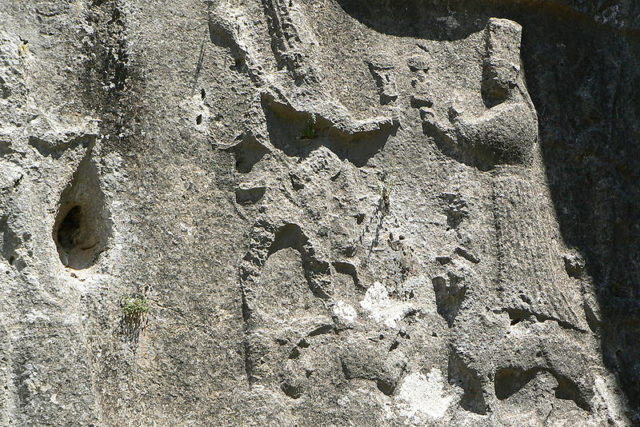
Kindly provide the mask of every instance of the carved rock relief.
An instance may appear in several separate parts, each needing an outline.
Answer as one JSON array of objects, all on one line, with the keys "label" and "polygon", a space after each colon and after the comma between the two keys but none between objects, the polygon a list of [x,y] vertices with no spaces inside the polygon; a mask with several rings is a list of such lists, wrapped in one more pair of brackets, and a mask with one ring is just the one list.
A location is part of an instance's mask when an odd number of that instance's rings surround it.
[{"label": "carved rock relief", "polygon": [[[594,392],[591,355],[577,355],[576,366],[566,367],[557,354],[574,351],[590,339],[582,314],[569,310],[580,297],[562,267],[562,256],[553,248],[538,244],[552,239],[537,227],[535,215],[540,215],[533,186],[526,181],[537,141],[537,115],[526,89],[519,51],[522,28],[516,22],[491,18],[479,38],[482,66],[479,97],[485,107],[468,111],[454,104],[440,106],[430,92],[430,56],[427,48],[399,64],[376,56],[366,63],[378,92],[382,115],[358,121],[346,107],[322,91],[324,75],[313,59],[318,43],[299,3],[290,1],[264,0],[262,5],[270,38],[272,60],[242,31],[242,17],[222,1],[210,7],[210,27],[212,42],[230,49],[239,70],[246,72],[256,85],[267,128],[249,129],[228,150],[235,154],[237,172],[244,176],[269,163],[271,181],[240,185],[235,196],[239,205],[258,205],[258,219],[251,230],[249,248],[240,266],[245,332],[245,361],[248,384],[276,388],[293,400],[303,398],[310,390],[357,381],[372,383],[384,395],[401,399],[403,381],[414,381],[427,367],[406,342],[426,335],[435,323],[443,335],[438,341],[448,356],[440,365],[446,374],[446,391],[466,412],[487,415],[538,380],[551,384],[549,393],[588,412]],[[418,259],[402,233],[388,233],[394,224],[402,229],[401,221],[391,214],[391,190],[385,174],[371,167],[370,160],[384,151],[387,143],[405,124],[387,108],[405,100],[420,112],[421,132],[445,155],[488,176],[498,254],[483,254],[462,238],[451,254]],[[445,192],[440,196],[447,229],[456,233],[472,214],[463,195]],[[488,263],[496,265],[494,281],[483,281],[475,270]],[[372,272],[393,271],[393,286],[372,279]],[[531,210],[531,222],[523,228],[513,210]],[[432,273],[431,278],[413,276],[412,262]],[[545,343],[546,331],[567,336],[563,342]],[[404,94],[401,73],[409,73],[412,93]],[[480,343],[477,329],[481,327],[492,331]],[[367,195],[356,201],[339,195],[346,193]],[[333,378],[334,384],[318,384],[318,378]],[[310,122],[314,128],[310,138],[303,135]],[[534,242],[542,253],[531,253],[530,240]],[[420,381],[430,381],[438,375],[431,373]],[[277,72],[266,72],[272,62]],[[539,264],[527,262],[539,257]]]}]

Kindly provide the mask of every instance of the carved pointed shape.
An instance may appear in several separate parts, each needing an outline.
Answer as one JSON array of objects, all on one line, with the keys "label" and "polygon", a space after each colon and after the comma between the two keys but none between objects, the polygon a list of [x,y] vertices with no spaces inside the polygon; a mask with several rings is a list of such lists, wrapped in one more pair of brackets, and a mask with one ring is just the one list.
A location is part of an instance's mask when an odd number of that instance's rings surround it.
[{"label": "carved pointed shape", "polygon": [[70,182],[61,194],[58,211],[54,225],[52,236],[56,244],[60,260],[65,266],[75,269],[84,269],[93,266],[98,258],[99,254],[105,250],[111,233],[111,222],[105,206],[104,195],[100,187],[98,171],[89,152],[80,163]]}]

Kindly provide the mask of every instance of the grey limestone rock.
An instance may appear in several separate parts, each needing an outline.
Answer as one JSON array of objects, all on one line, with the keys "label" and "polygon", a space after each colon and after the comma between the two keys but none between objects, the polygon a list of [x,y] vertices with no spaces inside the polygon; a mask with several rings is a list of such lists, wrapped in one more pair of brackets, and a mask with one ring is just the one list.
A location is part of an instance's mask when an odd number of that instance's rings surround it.
[{"label": "grey limestone rock", "polygon": [[63,425],[309,425],[458,425],[462,426],[633,425],[640,423],[640,50],[640,8],[634,0],[174,0],[119,0],[35,1],[0,0],[0,426]]}]

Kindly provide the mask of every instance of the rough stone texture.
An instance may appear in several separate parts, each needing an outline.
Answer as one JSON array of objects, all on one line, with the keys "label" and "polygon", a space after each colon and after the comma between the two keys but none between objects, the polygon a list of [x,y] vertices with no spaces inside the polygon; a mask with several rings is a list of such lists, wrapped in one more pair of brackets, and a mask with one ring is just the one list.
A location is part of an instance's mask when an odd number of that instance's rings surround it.
[{"label": "rough stone texture", "polygon": [[[0,425],[631,425],[640,423],[640,66],[640,4],[634,0],[215,0],[33,0],[0,0],[0,385]],[[150,309],[135,316],[123,310],[132,297],[147,301]]]}]

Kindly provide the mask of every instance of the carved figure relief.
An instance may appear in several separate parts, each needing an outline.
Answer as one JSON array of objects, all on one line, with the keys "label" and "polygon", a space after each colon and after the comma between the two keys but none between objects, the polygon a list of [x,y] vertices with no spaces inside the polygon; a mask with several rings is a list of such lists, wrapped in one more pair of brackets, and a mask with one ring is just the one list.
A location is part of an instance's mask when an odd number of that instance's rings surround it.
[{"label": "carved figure relief", "polygon": [[[252,387],[277,388],[290,399],[303,399],[333,388],[365,383],[381,392],[380,408],[391,398],[395,412],[416,420],[438,420],[454,402],[472,415],[506,414],[509,400],[544,384],[546,392],[589,413],[594,392],[594,377],[590,372],[589,355],[575,355],[579,361],[571,368],[560,363],[559,353],[570,352],[591,339],[583,314],[569,310],[581,296],[575,282],[565,275],[559,250],[546,230],[538,228],[536,218],[549,213],[530,178],[535,172],[538,117],[526,87],[520,56],[521,26],[511,20],[490,18],[482,30],[456,41],[408,38],[397,52],[373,52],[360,68],[367,71],[375,101],[366,112],[349,109],[325,86],[331,72],[318,51],[324,35],[317,33],[311,6],[296,1],[266,0],[262,2],[271,56],[240,30],[242,24],[225,1],[210,9],[212,41],[228,49],[255,84],[267,128],[247,129],[239,144],[227,148],[236,154],[238,172],[248,176],[253,167],[272,171],[269,182],[247,187],[260,188],[260,197],[243,196],[237,202],[256,212],[249,247],[240,268],[246,338],[245,353],[247,380]],[[394,168],[413,168],[442,181],[443,192],[431,200],[409,181],[396,182]],[[435,387],[443,410],[414,409],[407,388]],[[397,167],[388,151],[410,149],[426,158],[412,158]],[[417,210],[443,218],[417,224],[405,212]],[[545,344],[545,332],[567,336],[563,343]],[[398,132],[417,146],[392,146]],[[429,237],[436,232],[447,248],[429,247]],[[376,41],[392,36],[357,27]],[[445,174],[457,175],[474,186],[466,189]],[[475,332],[483,323],[491,331],[480,341]],[[514,222],[513,217],[523,218],[523,210],[530,212],[531,223]],[[480,215],[481,204],[490,204],[491,219]],[[480,68],[465,60],[465,55],[478,55]],[[458,62],[449,64],[440,62],[445,56]],[[543,253],[532,252],[528,247],[545,248]],[[426,347],[440,350],[423,354]]]}]

